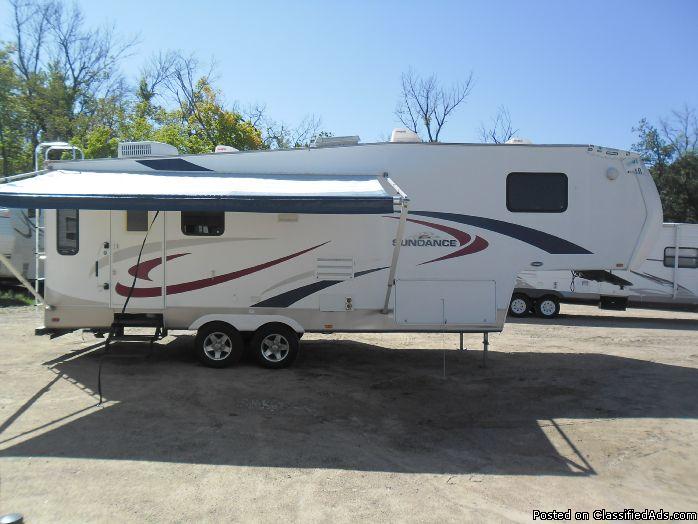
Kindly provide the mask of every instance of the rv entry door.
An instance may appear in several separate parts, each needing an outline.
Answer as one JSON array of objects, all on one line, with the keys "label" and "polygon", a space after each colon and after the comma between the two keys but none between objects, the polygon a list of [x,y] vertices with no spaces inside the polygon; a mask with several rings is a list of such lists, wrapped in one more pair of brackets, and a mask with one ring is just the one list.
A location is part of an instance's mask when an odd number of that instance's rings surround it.
[{"label": "rv entry door", "polygon": [[163,282],[165,269],[163,262],[165,212],[160,212],[157,217],[154,211],[127,210],[111,211],[111,285],[111,308],[121,309],[130,293],[127,310],[162,310],[164,306]]}]

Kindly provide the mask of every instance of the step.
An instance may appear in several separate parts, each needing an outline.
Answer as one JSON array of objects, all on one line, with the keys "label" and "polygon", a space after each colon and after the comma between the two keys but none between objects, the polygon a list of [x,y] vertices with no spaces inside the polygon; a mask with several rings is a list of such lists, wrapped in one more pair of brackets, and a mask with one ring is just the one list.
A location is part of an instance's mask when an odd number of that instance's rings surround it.
[{"label": "step", "polygon": [[115,313],[114,316],[113,326],[120,327],[163,327],[163,319],[162,314],[130,313]]},{"label": "step", "polygon": [[112,337],[112,340],[117,341],[142,341],[149,342],[155,339],[155,335],[116,335]]}]

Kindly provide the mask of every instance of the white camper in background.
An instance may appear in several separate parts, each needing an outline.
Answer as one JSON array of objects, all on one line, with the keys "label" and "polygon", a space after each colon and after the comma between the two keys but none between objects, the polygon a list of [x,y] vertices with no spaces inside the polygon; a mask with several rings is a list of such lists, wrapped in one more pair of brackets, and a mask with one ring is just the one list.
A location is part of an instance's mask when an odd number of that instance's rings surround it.
[{"label": "white camper in background", "polygon": [[636,268],[647,256],[661,225],[661,206],[654,183],[637,154],[595,146],[446,144],[418,143],[408,137],[392,143],[358,144],[358,137],[332,137],[308,148],[195,155],[150,156],[133,146],[119,151],[139,151],[118,159],[49,162],[44,173],[0,185],[0,205],[44,208],[46,212],[46,283],[43,334],[86,328],[118,338],[131,326],[152,326],[158,337],[168,330],[197,331],[196,349],[202,363],[219,367],[237,361],[246,338],[262,366],[281,367],[293,362],[303,332],[425,331],[430,332],[493,332],[502,330],[518,273],[527,268],[595,270]]},{"label": "white camper in background", "polygon": [[628,270],[607,272],[582,272],[576,275],[568,271],[523,271],[518,277],[515,291],[510,306],[510,313],[514,316],[525,316],[533,313],[546,319],[558,315],[560,302],[598,305],[602,308],[623,310],[627,307],[667,309],[698,310],[698,224],[665,223],[646,260],[637,268]]},{"label": "white camper in background", "polygon": [[[26,280],[34,280],[36,267],[35,254],[35,234],[37,230],[35,226],[35,215],[34,210],[0,208],[0,253],[6,257]],[[16,278],[8,268],[0,263],[0,282],[16,283]]]}]

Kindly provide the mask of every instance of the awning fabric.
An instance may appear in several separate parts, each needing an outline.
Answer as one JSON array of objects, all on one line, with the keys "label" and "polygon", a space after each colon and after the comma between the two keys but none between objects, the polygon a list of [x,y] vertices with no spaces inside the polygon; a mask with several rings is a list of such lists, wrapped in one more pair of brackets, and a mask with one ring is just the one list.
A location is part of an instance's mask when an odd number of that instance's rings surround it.
[{"label": "awning fabric", "polygon": [[393,198],[376,175],[345,176],[307,175],[241,175],[221,173],[192,173],[170,172],[146,173],[100,172],[58,170],[0,185],[0,205],[11,208],[68,209],[160,210],[223,211],[274,213],[362,214],[393,213]]}]

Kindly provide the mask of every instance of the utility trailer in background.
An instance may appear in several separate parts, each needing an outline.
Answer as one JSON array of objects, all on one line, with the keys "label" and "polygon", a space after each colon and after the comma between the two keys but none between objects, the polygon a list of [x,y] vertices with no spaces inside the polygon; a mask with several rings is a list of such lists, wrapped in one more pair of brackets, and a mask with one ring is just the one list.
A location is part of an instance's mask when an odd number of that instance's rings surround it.
[{"label": "utility trailer in background", "polygon": [[0,185],[0,205],[46,209],[46,284],[44,322],[38,333],[59,333],[83,327],[119,339],[130,326],[153,327],[156,338],[171,330],[197,331],[196,349],[202,363],[219,367],[236,362],[246,341],[264,367],[284,367],[293,361],[303,332],[480,332],[485,334],[503,329],[517,274],[527,268],[601,270],[634,268],[646,258],[661,224],[661,206],[655,185],[637,154],[595,146],[538,145],[428,144],[402,139],[389,143],[361,144],[354,138],[333,137],[308,148],[180,156],[152,147],[120,147],[121,159],[50,161],[43,172]]},{"label": "utility trailer in background", "polygon": [[698,311],[698,224],[665,223],[646,260],[637,268],[628,270],[607,272],[533,271],[524,271],[519,274],[510,306],[510,313],[514,316],[524,316],[532,314],[545,318],[555,317],[559,312],[559,303],[572,303],[596,305],[604,309],[624,310],[628,307],[656,309]]},{"label": "utility trailer in background", "polygon": [[[37,231],[35,222],[36,218],[35,210],[0,208],[0,253],[9,260],[25,279],[34,280],[36,275],[35,252],[36,240],[35,236]],[[17,284],[17,279],[7,266],[0,264],[0,283]]]}]

